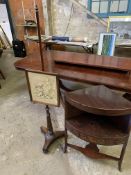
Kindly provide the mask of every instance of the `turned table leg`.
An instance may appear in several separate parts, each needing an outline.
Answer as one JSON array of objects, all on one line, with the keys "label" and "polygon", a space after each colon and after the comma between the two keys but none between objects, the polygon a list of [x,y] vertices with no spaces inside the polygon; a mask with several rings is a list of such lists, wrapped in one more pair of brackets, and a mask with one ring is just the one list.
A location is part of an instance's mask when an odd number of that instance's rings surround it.
[{"label": "turned table leg", "polygon": [[45,139],[45,142],[43,147],[43,151],[44,153],[48,153],[48,149],[53,142],[57,139],[64,136],[65,134],[65,132],[63,131],[55,131],[54,133],[53,128],[50,115],[49,107],[50,106],[46,105],[46,109],[47,121],[47,128],[43,126],[41,126],[41,131],[44,135]]}]

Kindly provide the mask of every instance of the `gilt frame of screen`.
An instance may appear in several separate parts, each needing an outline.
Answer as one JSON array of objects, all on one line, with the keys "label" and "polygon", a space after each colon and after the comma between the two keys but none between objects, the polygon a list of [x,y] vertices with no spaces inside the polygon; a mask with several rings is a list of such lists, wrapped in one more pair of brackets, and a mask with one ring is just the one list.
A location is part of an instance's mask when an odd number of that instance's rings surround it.
[{"label": "gilt frame of screen", "polygon": [[47,105],[59,106],[60,104],[60,98],[59,87],[59,83],[57,75],[53,74],[46,73],[42,72],[30,71],[26,71],[26,75],[28,86],[30,97],[31,101],[35,103],[41,103]]}]

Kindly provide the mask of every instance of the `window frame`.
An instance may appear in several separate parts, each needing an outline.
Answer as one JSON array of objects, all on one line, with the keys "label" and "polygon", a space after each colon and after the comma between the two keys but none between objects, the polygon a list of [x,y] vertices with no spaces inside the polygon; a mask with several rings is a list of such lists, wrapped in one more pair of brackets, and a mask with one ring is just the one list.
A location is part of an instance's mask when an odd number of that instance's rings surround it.
[{"label": "window frame", "polygon": [[[124,13],[120,12],[114,12],[100,13],[94,13],[99,17],[106,18],[110,16],[127,16],[131,15],[131,0],[128,0],[128,5],[127,12],[122,12]],[[87,6],[89,11],[91,11],[92,7],[92,0],[88,0],[88,6]],[[108,0],[110,1],[108,5],[108,10],[111,2],[111,0]]]}]

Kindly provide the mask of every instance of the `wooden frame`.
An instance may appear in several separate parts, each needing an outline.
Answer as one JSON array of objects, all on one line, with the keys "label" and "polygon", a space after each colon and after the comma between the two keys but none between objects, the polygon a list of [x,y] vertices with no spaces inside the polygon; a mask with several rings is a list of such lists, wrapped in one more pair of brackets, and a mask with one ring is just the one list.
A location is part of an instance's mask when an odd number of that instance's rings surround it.
[{"label": "wooden frame", "polygon": [[114,54],[115,47],[116,35],[115,33],[100,33],[99,39],[98,48],[97,54],[100,55],[104,55],[113,56]]},{"label": "wooden frame", "polygon": [[60,105],[60,101],[59,86],[59,82],[56,74],[52,74],[38,71],[35,71],[27,70],[26,73],[27,80],[29,91],[31,101],[33,101],[35,103],[40,103],[48,105],[58,106]]},{"label": "wooden frame", "polygon": [[108,22],[107,32],[113,32],[117,34],[117,38],[120,39],[131,39],[131,16],[110,16]]}]

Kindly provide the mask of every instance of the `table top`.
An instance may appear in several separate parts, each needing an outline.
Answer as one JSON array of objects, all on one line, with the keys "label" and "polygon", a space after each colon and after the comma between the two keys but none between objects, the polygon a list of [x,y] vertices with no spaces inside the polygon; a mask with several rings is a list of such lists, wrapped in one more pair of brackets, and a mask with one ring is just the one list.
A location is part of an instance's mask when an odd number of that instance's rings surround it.
[{"label": "table top", "polygon": [[[73,42],[63,41],[53,40],[50,40],[43,42],[48,45],[55,44],[62,45],[73,46],[77,46],[88,47],[89,48],[93,46],[93,43],[89,42]],[[95,44],[96,44],[96,43],[95,42]]]},{"label": "table top", "polygon": [[[65,45],[78,46],[87,47],[89,48],[93,46],[93,44],[97,44],[98,41],[92,42],[91,41],[85,42],[75,42],[59,41],[54,41],[50,39],[51,37],[52,36],[41,35],[41,38],[42,42],[48,45],[56,44],[61,45]],[[124,48],[131,48],[131,40],[129,39],[117,39],[116,42],[115,46],[117,47]],[[25,38],[30,40],[33,41],[38,42],[38,37],[37,35],[27,36],[25,34]]]},{"label": "table top", "polygon": [[72,105],[77,107],[78,109],[86,111],[90,113],[98,115],[111,116],[120,116],[127,115],[131,113],[131,103],[119,94],[106,87],[102,85],[98,85],[100,86],[93,86],[89,88],[86,88],[78,90],[72,92],[68,92],[66,95],[66,100],[70,102]]},{"label": "table top", "polygon": [[70,64],[86,66],[91,67],[102,68],[114,70],[129,71],[131,71],[131,58],[115,57],[98,55],[92,54],[82,53],[78,53],[74,52],[74,53],[69,52],[65,52],[63,55],[63,52],[53,51],[49,53],[54,59],[57,62]]},{"label": "table top", "polygon": [[[73,52],[55,51],[45,51],[43,52],[44,66],[44,70],[45,72],[54,73],[58,74],[59,77],[63,79],[67,79],[69,80],[87,83],[92,84],[105,85],[111,88],[129,92],[131,93],[131,81],[130,74],[121,71],[117,71],[108,69],[98,68],[89,66],[76,65],[70,64],[56,63],[54,60],[59,57],[62,58],[66,58],[71,57],[75,59],[76,55],[77,54]],[[42,70],[41,65],[40,53],[36,52],[35,53],[28,56],[23,59],[19,60],[15,62],[15,66],[17,69],[24,70],[29,70],[27,69],[40,71]],[[85,58],[83,57],[87,55],[90,59],[94,56],[92,55],[80,53],[77,56],[81,59]],[[125,61],[123,59],[128,60],[131,66],[131,62],[129,58],[124,58],[121,60]],[[127,66],[130,70],[130,66],[125,63],[125,67]],[[95,56],[96,58],[100,58],[104,56]],[[117,57],[113,57],[114,59],[119,60],[119,58]],[[112,57],[106,57],[105,58],[109,59]]]},{"label": "table top", "polygon": [[[73,46],[77,46],[88,47],[88,48],[92,47],[94,43],[90,42],[71,42],[65,41],[53,40],[49,39],[51,38],[51,36],[47,37],[45,35],[41,35],[41,38],[42,42],[48,45],[56,44],[61,45]],[[26,40],[27,39],[37,42],[39,41],[38,38],[38,36],[34,35],[36,36],[26,36]]]}]

